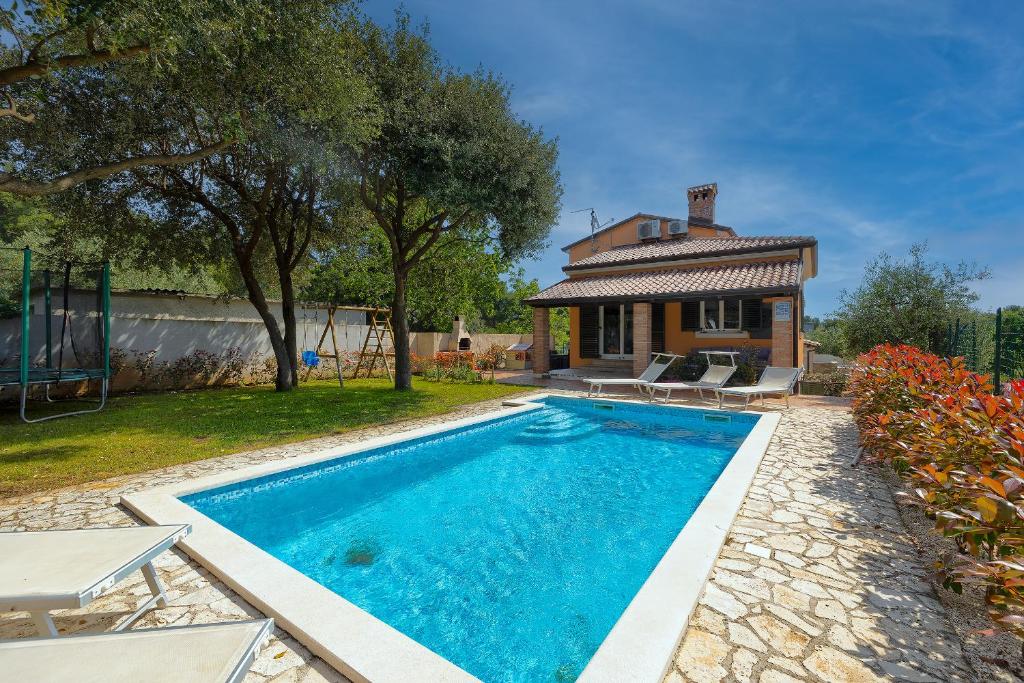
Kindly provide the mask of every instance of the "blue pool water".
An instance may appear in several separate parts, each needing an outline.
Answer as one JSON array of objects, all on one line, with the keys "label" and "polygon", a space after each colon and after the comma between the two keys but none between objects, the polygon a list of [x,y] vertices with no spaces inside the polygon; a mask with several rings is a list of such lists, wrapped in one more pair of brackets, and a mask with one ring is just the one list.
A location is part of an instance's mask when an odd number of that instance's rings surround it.
[{"label": "blue pool water", "polygon": [[731,414],[728,422],[713,421],[713,412],[550,398],[543,409],[185,497],[186,503],[484,681],[574,681],[755,424],[753,416]]}]

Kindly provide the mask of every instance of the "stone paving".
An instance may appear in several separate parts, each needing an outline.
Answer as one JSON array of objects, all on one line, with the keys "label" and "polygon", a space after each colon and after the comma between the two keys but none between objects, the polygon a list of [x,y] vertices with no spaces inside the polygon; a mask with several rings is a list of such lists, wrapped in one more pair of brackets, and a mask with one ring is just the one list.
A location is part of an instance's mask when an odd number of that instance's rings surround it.
[{"label": "stone paving", "polygon": [[[856,447],[854,428],[847,412],[830,408],[796,408],[786,412],[691,622],[666,681],[756,681],[764,683],[795,681],[955,681],[976,679],[960,655],[960,645],[948,624],[897,514],[889,489],[868,470],[848,469]],[[300,454],[495,409],[500,400],[464,407],[448,415],[371,428],[348,434],[218,458],[47,493],[0,501],[0,531],[139,524],[139,520],[116,504],[123,493]],[[204,623],[258,617],[258,612],[198,564],[176,549],[156,562],[169,596],[170,606],[150,612],[138,622],[138,627]],[[303,682],[344,681],[343,677],[278,628],[271,643],[259,656],[245,681]],[[149,595],[140,572],[127,581],[85,608],[55,613],[55,623],[65,633],[105,631]],[[0,638],[25,637],[35,633],[27,614],[0,615]]]},{"label": "stone paving", "polygon": [[701,598],[665,683],[730,681],[768,683],[799,681],[960,681],[977,679],[964,660],[959,639],[951,628],[895,507],[890,488],[870,469],[849,467],[857,448],[856,431],[848,412],[824,409],[796,409],[785,413]]}]

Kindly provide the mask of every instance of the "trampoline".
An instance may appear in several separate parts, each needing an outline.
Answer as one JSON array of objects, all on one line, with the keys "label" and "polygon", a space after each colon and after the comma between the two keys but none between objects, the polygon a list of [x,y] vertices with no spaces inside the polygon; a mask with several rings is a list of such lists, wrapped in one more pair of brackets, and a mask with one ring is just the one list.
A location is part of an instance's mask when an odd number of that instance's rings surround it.
[{"label": "trampoline", "polygon": [[[11,301],[10,313],[0,321],[0,391],[16,388],[20,391],[19,413],[22,420],[30,423],[100,411],[106,404],[110,378],[110,263],[90,263],[62,260],[26,248],[21,251],[19,279],[15,273],[5,272],[0,282],[20,283],[20,288],[0,292],[0,296]],[[42,398],[52,404],[51,388],[62,383],[99,382],[99,395],[96,407],[68,411],[31,418],[26,413],[32,387],[42,387]],[[3,259],[7,264],[14,259]]]}]

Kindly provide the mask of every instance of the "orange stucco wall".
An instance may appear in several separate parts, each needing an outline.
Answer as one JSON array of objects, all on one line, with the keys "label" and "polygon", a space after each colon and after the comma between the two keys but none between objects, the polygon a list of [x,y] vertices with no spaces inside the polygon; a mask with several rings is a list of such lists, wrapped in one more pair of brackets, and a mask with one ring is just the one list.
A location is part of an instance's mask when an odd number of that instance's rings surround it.
[{"label": "orange stucco wall", "polygon": [[[611,229],[598,234],[592,242],[588,240],[569,248],[569,262],[571,263],[601,252],[607,251],[613,248],[638,243],[637,234],[637,223],[653,219],[650,217],[639,216]],[[722,237],[728,235],[713,228],[701,226],[690,226],[689,235],[693,237],[704,238]],[[670,239],[667,230],[667,221],[661,220],[660,225],[662,239]]]},{"label": "orange stucco wall", "polygon": [[[742,334],[731,336],[713,335],[703,336],[694,331],[681,329],[681,302],[672,301],[665,304],[665,351],[683,355],[694,349],[750,346],[772,348],[772,339],[752,339]],[[569,262],[573,263],[596,253],[619,247],[637,243],[637,223],[654,218],[649,216],[637,216],[611,229],[597,235],[594,241],[587,240],[569,249]],[[791,253],[786,255],[761,255],[731,259],[710,259],[697,263],[682,261],[656,267],[616,268],[613,273],[647,272],[670,269],[701,268],[722,264],[739,265],[747,263],[792,260],[795,256]],[[570,346],[570,367],[579,367],[591,364],[592,359],[580,358],[580,316],[578,307],[569,307]],[[792,311],[797,327],[797,363],[802,362],[804,351],[800,297],[796,297],[792,300]],[[800,255],[803,263],[801,282],[816,275],[816,248],[803,248]],[[726,232],[703,226],[689,225],[689,236],[701,238],[729,236]],[[568,272],[570,278],[598,277],[607,274],[607,272],[585,273]],[[667,234],[667,220],[660,220],[661,239],[671,239]]]},{"label": "orange stucco wall", "polygon": [[[690,330],[682,330],[681,326],[682,304],[676,300],[665,303],[665,348],[667,352],[684,355],[695,349],[741,347],[746,345],[763,348],[772,348],[772,339],[752,339],[744,335],[728,336],[698,336],[697,332]],[[570,341],[569,345],[570,367],[584,367],[592,363],[592,359],[580,357],[580,316],[579,307],[569,307]],[[801,330],[798,337],[798,349],[797,362],[802,362],[804,356],[803,335]],[[799,300],[793,302],[793,314],[800,325]]]}]

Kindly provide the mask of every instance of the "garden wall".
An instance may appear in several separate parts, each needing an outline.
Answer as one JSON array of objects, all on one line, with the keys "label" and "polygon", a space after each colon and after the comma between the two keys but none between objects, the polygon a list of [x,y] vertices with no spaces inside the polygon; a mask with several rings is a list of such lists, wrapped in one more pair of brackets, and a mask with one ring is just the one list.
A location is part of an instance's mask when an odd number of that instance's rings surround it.
[{"label": "garden wall", "polygon": [[[263,322],[247,299],[183,294],[154,291],[137,292],[113,292],[112,297],[111,334],[112,365],[118,370],[114,385],[115,390],[266,380],[273,353]],[[339,349],[351,356],[361,349],[368,330],[365,312],[340,310],[334,315]],[[326,311],[322,305],[318,310],[312,306],[297,309],[299,347],[314,348],[324,330]],[[18,363],[21,320],[15,318],[0,320],[0,367],[14,367]],[[448,350],[452,335],[449,331],[412,333],[410,344],[413,353],[425,356]],[[480,353],[493,344],[509,345],[533,339],[530,335],[504,334],[472,335],[472,351]],[[41,365],[45,359],[45,328],[43,315],[32,315],[30,336],[33,362]],[[80,350],[88,348],[92,321],[73,317],[73,333]],[[59,346],[62,318],[59,302],[53,301],[54,314],[51,324],[54,354]],[[75,365],[70,343],[65,343],[65,368]],[[325,359],[316,375],[334,372],[333,363]],[[278,320],[282,320],[280,302],[271,302],[271,309]],[[43,304],[34,301],[33,311],[43,311]],[[94,306],[94,301],[82,302],[83,308]]]}]

